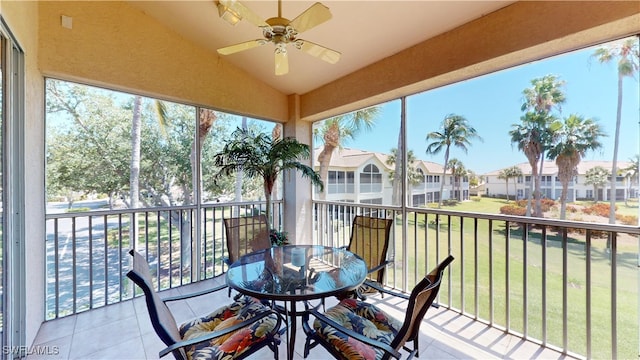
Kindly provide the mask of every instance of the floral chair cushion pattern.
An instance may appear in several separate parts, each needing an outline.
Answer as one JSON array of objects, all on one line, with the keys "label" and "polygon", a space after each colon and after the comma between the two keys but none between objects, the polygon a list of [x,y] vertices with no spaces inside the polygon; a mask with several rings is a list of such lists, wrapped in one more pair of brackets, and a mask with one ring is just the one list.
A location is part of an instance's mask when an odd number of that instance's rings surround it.
[{"label": "floral chair cushion pattern", "polygon": [[[370,338],[389,344],[399,331],[402,325],[398,320],[389,316],[374,305],[351,298],[341,300],[339,304],[332,308],[328,309],[325,313],[327,317],[348,329],[355,331]],[[359,359],[367,360],[380,359],[383,355],[382,351],[351,338],[332,327],[315,319],[314,327],[319,336],[323,338],[335,348],[338,352],[343,354],[344,358],[352,360]]]},{"label": "floral chair cushion pattern", "polygon": [[[241,355],[252,345],[265,341],[277,331],[276,327],[277,321],[276,315],[272,314],[249,326],[238,330],[222,337],[194,345],[187,350],[187,356],[191,359],[233,359]],[[216,330],[220,330],[253,317],[256,313],[269,309],[255,298],[244,296],[231,304],[224,306],[206,316],[188,322],[181,325],[179,330],[183,340],[195,338]]]}]

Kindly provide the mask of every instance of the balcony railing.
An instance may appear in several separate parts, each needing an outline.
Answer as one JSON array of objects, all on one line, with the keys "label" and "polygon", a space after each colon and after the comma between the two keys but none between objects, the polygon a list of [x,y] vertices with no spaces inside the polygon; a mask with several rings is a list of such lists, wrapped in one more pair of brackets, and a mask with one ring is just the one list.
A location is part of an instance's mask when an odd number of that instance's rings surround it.
[{"label": "balcony railing", "polygon": [[[449,269],[438,302],[443,306],[484,323],[568,354],[594,358],[637,358],[639,351],[638,283],[639,227],[577,222],[429,209],[374,206],[318,201],[313,203],[313,243],[330,246],[343,246],[349,242],[351,220],[357,213],[394,219],[389,255],[395,262],[387,270],[386,285],[406,291],[449,253],[457,259]],[[153,267],[158,289],[165,289],[220,275],[225,271],[226,246],[222,219],[237,214],[252,214],[264,210],[264,203],[225,203],[190,207],[160,208],[47,215],[46,297],[46,319],[53,319],[128,299],[133,296],[134,290],[125,275],[129,265],[128,249],[134,246],[146,255]],[[282,203],[275,202],[276,224],[282,225]]]},{"label": "balcony railing", "polygon": [[[45,319],[50,320],[133,298],[134,289],[126,275],[130,265],[130,257],[126,252],[132,247],[144,254],[153,268],[152,274],[157,280],[157,289],[166,289],[217,276],[225,272],[224,258],[227,254],[223,218],[259,213],[265,209],[265,203],[223,203],[165,208],[128,209],[113,211],[97,211],[77,213],[52,214],[46,215],[46,292]],[[280,229],[282,225],[282,203],[276,200],[273,204],[274,221]]]},{"label": "balcony railing", "polygon": [[638,227],[612,225],[427,209],[410,208],[403,214],[399,208],[324,202],[314,202],[314,243],[330,246],[343,246],[349,242],[351,220],[357,213],[395,219],[389,254],[396,261],[387,271],[386,285],[407,291],[448,253],[457,258],[450,267],[439,298],[441,305],[479,321],[567,354],[595,358],[637,358],[639,352],[638,281]]}]

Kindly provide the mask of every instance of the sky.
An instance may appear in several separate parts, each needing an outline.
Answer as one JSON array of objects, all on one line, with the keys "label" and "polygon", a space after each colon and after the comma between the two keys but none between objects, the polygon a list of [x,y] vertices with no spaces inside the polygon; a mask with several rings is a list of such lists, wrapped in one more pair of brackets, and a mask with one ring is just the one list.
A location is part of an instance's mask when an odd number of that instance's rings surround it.
[{"label": "sky", "polygon": [[[412,150],[417,158],[442,164],[444,160],[444,152],[434,156],[426,154],[426,134],[437,130],[445,116],[452,113],[465,117],[482,138],[482,142],[474,140],[467,154],[452,146],[450,158],[456,158],[462,161],[467,169],[482,174],[527,161],[523,153],[511,144],[508,132],[513,124],[520,123],[523,90],[531,85],[531,80],[550,74],[556,75],[566,82],[564,90],[567,100],[558,115],[563,118],[575,114],[597,120],[608,136],[602,139],[604,145],[601,150],[587,153],[583,160],[612,160],[615,129],[617,97],[617,64],[601,64],[592,56],[595,47],[582,50],[527,64],[411,96],[407,98],[407,135],[408,149]],[[372,131],[359,134],[355,140],[345,142],[344,147],[387,153],[397,146],[400,117],[400,100],[381,104],[383,111]],[[640,88],[637,75],[635,78],[625,78],[623,84],[623,109],[618,157],[619,161],[627,161],[639,152]]]}]

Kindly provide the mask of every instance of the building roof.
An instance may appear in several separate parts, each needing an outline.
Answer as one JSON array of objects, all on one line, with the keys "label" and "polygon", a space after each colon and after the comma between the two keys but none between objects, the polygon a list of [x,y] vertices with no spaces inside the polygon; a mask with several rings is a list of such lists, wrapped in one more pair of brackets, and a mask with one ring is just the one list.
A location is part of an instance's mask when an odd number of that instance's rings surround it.
[{"label": "building roof", "polygon": [[[598,166],[604,167],[606,169],[611,169],[612,161],[581,161],[578,166],[577,171],[578,174],[586,174],[587,171],[592,168]],[[544,163],[543,169],[541,173],[543,175],[553,175],[557,174],[558,170],[557,166],[554,161],[547,160]],[[531,174],[531,168],[528,162],[525,162],[514,165],[520,169],[525,176]],[[623,169],[631,166],[633,162],[625,161],[618,161],[618,169]],[[504,168],[487,173],[483,176],[497,176]]]},{"label": "building roof", "polygon": [[[389,171],[394,170],[393,166],[387,165],[387,160],[390,155],[383,153],[362,150],[350,148],[336,148],[331,158],[330,167],[341,168],[349,168],[353,169],[357,168],[368,161],[374,159],[384,166]],[[437,163],[421,160],[416,160],[415,163],[416,167],[421,167],[431,174],[441,174],[443,170],[443,166]],[[313,167],[319,167],[318,155],[323,151],[323,146],[314,149],[313,156],[314,156]]]}]

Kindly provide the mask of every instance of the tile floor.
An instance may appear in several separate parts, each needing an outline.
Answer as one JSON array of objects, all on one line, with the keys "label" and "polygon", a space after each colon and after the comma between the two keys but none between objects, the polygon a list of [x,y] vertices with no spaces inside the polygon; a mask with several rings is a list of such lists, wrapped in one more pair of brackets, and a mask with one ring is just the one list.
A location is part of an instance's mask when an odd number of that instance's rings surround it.
[{"label": "tile floor", "polygon": [[[57,349],[57,355],[29,356],[28,359],[157,359],[159,351],[164,347],[151,326],[143,297],[131,300],[44,323],[41,327],[33,345]],[[427,359],[558,359],[567,357],[560,353],[505,333],[457,313],[440,308],[431,308],[425,317],[420,342],[420,358]],[[169,303],[177,322],[183,322],[199,314],[206,314],[219,304],[231,302],[225,290],[182,302]],[[405,303],[387,296],[382,299],[376,296],[369,300],[398,318],[402,319]],[[179,293],[186,293],[216,285],[222,279],[215,279],[163,292],[162,296],[170,296]],[[298,319],[295,360],[301,360],[305,336]],[[323,360],[332,358],[320,345],[310,351],[309,359]],[[273,359],[273,354],[266,348],[252,355],[249,359]],[[279,359],[286,359],[286,343],[283,338],[280,348]],[[168,359],[171,355],[162,358]]]}]

